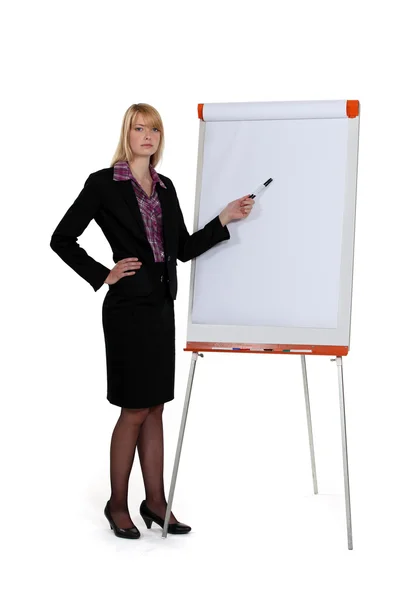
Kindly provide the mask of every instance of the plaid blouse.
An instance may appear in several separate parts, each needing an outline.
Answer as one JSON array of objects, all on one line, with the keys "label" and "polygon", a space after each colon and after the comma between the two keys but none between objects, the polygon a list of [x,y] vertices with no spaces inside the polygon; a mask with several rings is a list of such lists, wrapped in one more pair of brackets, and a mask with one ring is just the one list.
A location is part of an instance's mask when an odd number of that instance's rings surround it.
[{"label": "plaid blouse", "polygon": [[165,262],[164,245],[162,226],[162,212],[155,184],[158,182],[162,187],[166,188],[166,186],[159,176],[153,166],[149,163],[149,169],[153,183],[151,197],[148,196],[132,173],[127,161],[119,161],[114,165],[113,176],[114,181],[120,181],[130,179],[135,193],[142,216],[148,240],[152,248],[155,262]]}]

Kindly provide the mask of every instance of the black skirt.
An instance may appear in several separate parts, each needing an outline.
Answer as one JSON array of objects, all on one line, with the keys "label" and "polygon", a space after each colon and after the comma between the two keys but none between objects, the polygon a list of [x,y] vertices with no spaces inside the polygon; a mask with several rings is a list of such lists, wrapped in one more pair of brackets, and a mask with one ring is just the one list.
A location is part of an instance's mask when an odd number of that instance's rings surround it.
[{"label": "black skirt", "polygon": [[174,399],[175,361],[175,332],[174,301],[170,295],[167,280],[167,271],[165,262],[159,262],[151,266],[159,271],[159,284],[148,296],[134,297],[127,297],[111,284],[103,302],[102,317],[106,355],[107,377],[107,398],[112,405],[128,408],[146,408],[170,401]]}]

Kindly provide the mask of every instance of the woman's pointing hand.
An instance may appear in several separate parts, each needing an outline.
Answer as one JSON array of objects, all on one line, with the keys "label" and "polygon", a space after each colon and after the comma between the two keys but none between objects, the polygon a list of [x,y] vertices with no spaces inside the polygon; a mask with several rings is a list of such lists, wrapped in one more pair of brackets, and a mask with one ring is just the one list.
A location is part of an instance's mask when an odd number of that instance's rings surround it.
[{"label": "woman's pointing hand", "polygon": [[222,211],[219,216],[221,222],[223,226],[235,219],[242,219],[247,217],[251,211],[255,201],[249,194],[242,197],[229,203]]}]

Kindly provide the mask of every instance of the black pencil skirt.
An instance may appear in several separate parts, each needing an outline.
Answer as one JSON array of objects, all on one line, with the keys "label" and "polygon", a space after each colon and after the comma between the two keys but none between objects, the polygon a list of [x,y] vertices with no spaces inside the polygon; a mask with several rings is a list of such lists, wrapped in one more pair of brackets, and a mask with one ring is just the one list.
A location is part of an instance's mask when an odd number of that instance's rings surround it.
[{"label": "black pencil skirt", "polygon": [[107,374],[107,398],[110,403],[124,408],[146,408],[170,401],[174,399],[175,361],[175,332],[174,301],[170,295],[167,280],[167,271],[165,261],[151,265],[159,271],[159,284],[148,296],[136,297],[127,297],[122,294],[120,288],[110,285],[103,302],[102,319],[105,343]]}]

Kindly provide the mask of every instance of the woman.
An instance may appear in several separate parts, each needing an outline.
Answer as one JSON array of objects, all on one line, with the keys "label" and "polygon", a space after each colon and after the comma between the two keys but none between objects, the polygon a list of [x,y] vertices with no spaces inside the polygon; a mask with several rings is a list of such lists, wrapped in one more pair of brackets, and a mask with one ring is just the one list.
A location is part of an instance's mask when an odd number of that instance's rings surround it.
[{"label": "woman", "polygon": [[[174,399],[175,353],[174,301],[177,293],[176,258],[185,262],[203,253],[218,243],[231,237],[226,226],[232,219],[246,218],[255,202],[248,195],[230,202],[220,214],[191,236],[186,228],[175,189],[171,179],[154,171],[164,148],[164,132],[161,118],[157,110],[148,104],[141,103],[130,106],[124,115],[119,143],[110,167],[91,173],[78,197],[68,210],[53,233],[50,246],[66,263],[97,290],[105,283],[109,285],[103,304],[102,319],[105,342],[107,373],[107,400],[122,409],[111,438],[110,459],[111,495],[104,512],[116,536],[134,539],[141,536],[130,517],[128,507],[128,482],[137,445],[146,494],[140,508],[140,513],[149,529],[153,521],[163,527],[167,503],[163,483],[163,427],[162,416],[164,403]],[[93,218],[98,224],[112,247],[115,266],[109,269],[89,256],[76,241]],[[189,533],[191,527],[179,522],[171,512],[168,533]]]}]

